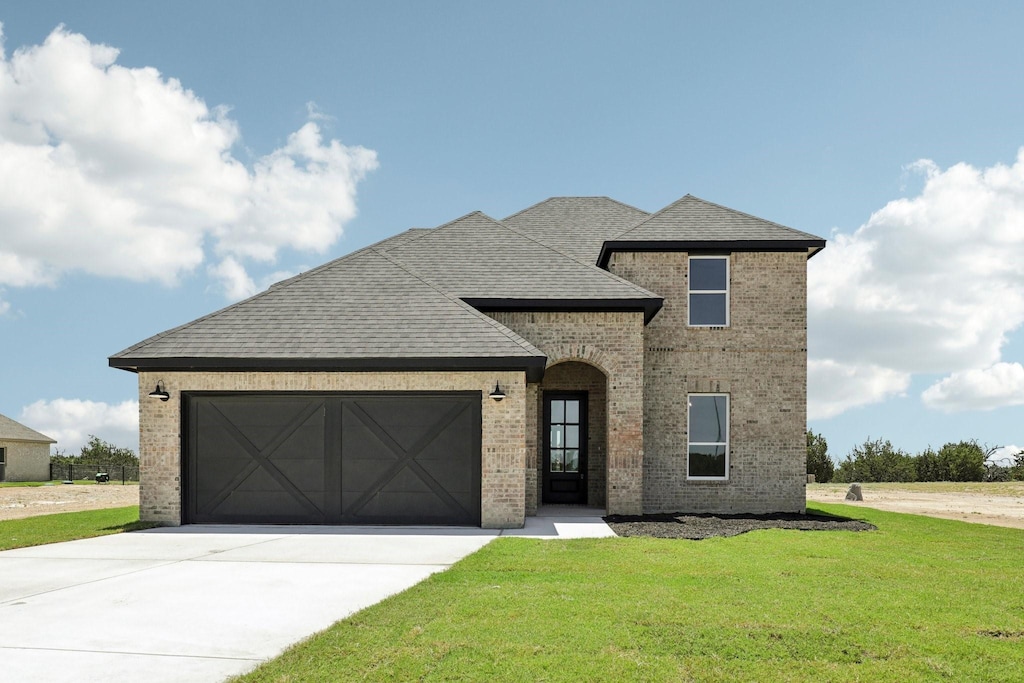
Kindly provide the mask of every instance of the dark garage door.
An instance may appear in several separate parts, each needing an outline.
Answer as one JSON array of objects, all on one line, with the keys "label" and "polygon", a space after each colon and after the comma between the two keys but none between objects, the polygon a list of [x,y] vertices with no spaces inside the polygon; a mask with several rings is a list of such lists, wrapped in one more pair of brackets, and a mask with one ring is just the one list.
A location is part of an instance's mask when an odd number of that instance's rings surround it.
[{"label": "dark garage door", "polygon": [[480,525],[480,448],[481,422],[479,393],[447,393],[431,394],[389,393],[385,394],[197,394],[185,395],[185,522],[194,523],[401,524]]}]

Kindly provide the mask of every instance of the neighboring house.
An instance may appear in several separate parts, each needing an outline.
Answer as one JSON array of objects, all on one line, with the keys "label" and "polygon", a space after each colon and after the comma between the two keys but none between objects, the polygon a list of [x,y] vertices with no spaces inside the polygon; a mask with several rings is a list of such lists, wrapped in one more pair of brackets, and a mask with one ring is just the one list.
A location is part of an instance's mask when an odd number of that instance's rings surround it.
[{"label": "neighboring house", "polygon": [[0,414],[0,482],[45,481],[50,480],[50,446],[57,441],[5,416]]},{"label": "neighboring house", "polygon": [[168,523],[370,523],[472,524],[492,528],[518,527],[544,503],[586,504],[625,514],[648,512],[791,512],[804,510],[806,398],[806,260],[826,245],[824,239],[688,196],[653,214],[601,197],[554,197],[500,221],[475,212],[434,229],[413,229],[274,285],[259,295],[143,341],[109,358],[110,366],[138,372],[140,392],[141,517]]}]

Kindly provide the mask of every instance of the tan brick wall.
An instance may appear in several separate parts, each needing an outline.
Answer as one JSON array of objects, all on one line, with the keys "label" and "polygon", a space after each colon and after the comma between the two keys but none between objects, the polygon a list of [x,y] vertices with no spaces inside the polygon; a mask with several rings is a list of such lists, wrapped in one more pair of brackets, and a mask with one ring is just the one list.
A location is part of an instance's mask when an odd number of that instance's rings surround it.
[{"label": "tan brick wall", "polygon": [[[526,493],[526,386],[523,372],[396,372],[392,373],[266,372],[139,372],[140,428],[140,515],[143,520],[175,524],[181,524],[181,393],[192,391],[243,391],[262,392],[285,391],[333,392],[356,391],[481,391],[482,424],[481,503],[483,528],[518,528],[524,524]],[[151,399],[147,395],[160,379],[172,396],[168,402]],[[497,380],[507,397],[499,403],[488,397]]]},{"label": "tan brick wall", "polygon": [[[737,252],[730,256],[730,325],[726,328],[691,328],[687,326],[687,253],[615,253],[609,265],[610,271],[665,297],[664,308],[645,329],[644,499],[646,512],[742,512],[803,511],[805,502],[806,356],[806,252]],[[727,481],[688,481],[686,477],[687,424],[686,396],[688,392],[721,392],[730,394],[730,467]]]},{"label": "tan brick wall", "polygon": [[50,444],[44,443],[17,441],[0,441],[0,448],[6,448],[6,463],[4,481],[14,482],[33,481],[48,481],[50,477],[49,465],[50,461]]},{"label": "tan brick wall", "polygon": [[[643,411],[643,314],[639,312],[494,312],[489,315],[527,339],[547,355],[549,370],[566,361],[578,361],[594,366],[606,376],[606,429],[605,506],[610,514],[636,514],[643,509],[643,464],[644,458]],[[539,439],[539,429],[531,439],[536,449]],[[537,402],[543,397],[538,392]]]}]

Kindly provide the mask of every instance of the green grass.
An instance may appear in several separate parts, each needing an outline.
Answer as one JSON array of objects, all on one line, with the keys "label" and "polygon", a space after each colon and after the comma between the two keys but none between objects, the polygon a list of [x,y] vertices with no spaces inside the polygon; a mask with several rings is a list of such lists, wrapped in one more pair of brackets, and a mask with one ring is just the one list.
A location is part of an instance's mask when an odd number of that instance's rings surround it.
[{"label": "green grass", "polygon": [[0,550],[4,550],[93,537],[153,527],[155,524],[139,522],[139,506],[130,506],[89,511],[50,514],[14,520],[0,521]]},{"label": "green grass", "polygon": [[873,532],[758,531],[731,538],[691,541],[627,538],[550,541],[503,538],[415,587],[340,622],[239,680],[248,681],[692,681],[987,681],[1024,679],[1024,531],[834,505],[813,505],[817,511],[863,518],[879,527]]}]

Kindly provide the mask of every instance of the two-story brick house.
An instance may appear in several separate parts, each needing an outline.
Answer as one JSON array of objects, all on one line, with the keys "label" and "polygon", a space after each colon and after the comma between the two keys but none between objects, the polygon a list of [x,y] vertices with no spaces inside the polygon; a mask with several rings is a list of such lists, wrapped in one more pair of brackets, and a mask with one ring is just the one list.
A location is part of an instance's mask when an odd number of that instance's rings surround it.
[{"label": "two-story brick house", "polygon": [[163,522],[428,523],[518,527],[544,503],[588,504],[614,513],[804,511],[806,396],[806,260],[826,245],[823,239],[688,196],[653,214],[604,198],[552,198],[499,221],[476,212],[436,228],[410,230],[273,286],[257,296],[141,342],[109,358],[111,366],[138,372],[140,394],[141,518]]}]

